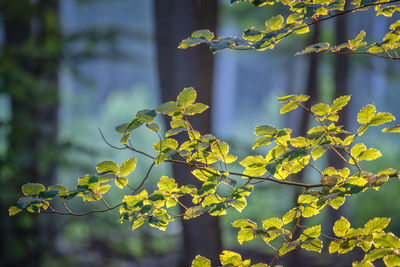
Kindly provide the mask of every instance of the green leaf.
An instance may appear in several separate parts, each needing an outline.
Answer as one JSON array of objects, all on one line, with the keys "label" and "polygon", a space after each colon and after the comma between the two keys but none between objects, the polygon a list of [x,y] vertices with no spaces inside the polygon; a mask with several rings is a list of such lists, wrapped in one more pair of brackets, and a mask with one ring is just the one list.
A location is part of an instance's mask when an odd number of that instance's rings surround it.
[{"label": "green leaf", "polygon": [[311,227],[304,230],[300,238],[302,240],[306,240],[310,238],[316,238],[320,235],[321,231],[321,225],[317,225],[312,227]]},{"label": "green leaf", "polygon": [[383,258],[385,264],[387,265],[385,266],[391,267],[400,266],[400,255],[395,255],[391,254],[393,255],[388,255],[384,257],[384,260]]},{"label": "green leaf", "polygon": [[309,251],[319,252],[319,254],[322,250],[322,247],[323,245],[321,240],[317,239],[312,239],[310,240],[309,240],[302,242],[300,246],[305,249]]},{"label": "green leaf", "polygon": [[336,221],[333,227],[333,230],[336,236],[340,237],[344,237],[346,234],[346,233],[350,228],[350,224],[348,220],[343,217],[340,218],[340,219]]},{"label": "green leaf", "polygon": [[130,135],[132,135],[128,132],[124,134],[120,141],[123,145],[124,144],[128,143],[129,139],[130,139]]},{"label": "green leaf", "polygon": [[284,225],[285,225],[291,222],[295,219],[301,216],[301,211],[300,207],[296,207],[290,210],[283,216],[282,220]]},{"label": "green leaf", "polygon": [[280,110],[280,114],[283,114],[291,111],[297,108],[298,106],[298,105],[297,101],[289,101],[289,102],[283,105]]},{"label": "green leaf", "polygon": [[205,209],[201,206],[193,206],[186,210],[184,215],[184,219],[190,219],[195,218],[205,213]]},{"label": "green leaf", "polygon": [[268,28],[272,30],[276,30],[282,28],[282,25],[284,21],[284,17],[283,19],[282,15],[277,15],[272,17],[265,22],[265,26]]},{"label": "green leaf", "polygon": [[295,56],[303,55],[311,53],[316,53],[329,49],[330,45],[330,44],[326,42],[324,43],[319,43],[308,46],[304,49],[296,53]]},{"label": "green leaf", "polygon": [[107,192],[111,187],[111,185],[107,184],[108,185],[103,185],[99,187],[97,191],[99,194],[103,194],[107,193]]},{"label": "green leaf", "polygon": [[260,136],[266,135],[269,136],[274,136],[278,131],[275,127],[267,125],[260,125],[255,128],[255,132],[254,130],[255,135]]},{"label": "green leaf", "polygon": [[160,191],[171,193],[175,192],[177,189],[177,185],[174,179],[172,178],[168,178],[167,176],[163,176],[160,179],[159,183],[158,181],[158,187]]},{"label": "green leaf", "polygon": [[374,160],[379,157],[383,156],[382,155],[379,150],[372,148],[370,148],[360,154],[357,158],[360,160],[368,160],[366,161]]},{"label": "green leaf", "polygon": [[119,168],[117,164],[112,161],[104,161],[100,163],[96,166],[96,169],[99,174],[115,174],[119,173]]},{"label": "green leaf", "polygon": [[397,133],[399,133],[400,131],[400,125],[395,125],[397,126],[394,126],[386,128],[383,129],[382,132]]},{"label": "green leaf", "polygon": [[121,176],[126,176],[130,174],[136,167],[136,158],[132,158],[123,162],[123,163],[119,169],[120,175]]},{"label": "green leaf", "polygon": [[248,228],[255,229],[257,228],[257,224],[254,222],[248,219],[241,219],[234,221],[232,224],[233,227],[240,228]]},{"label": "green leaf", "polygon": [[196,103],[194,104],[189,106],[186,110],[186,115],[192,115],[199,114],[203,112],[209,108],[209,106],[201,103]]},{"label": "green leaf", "polygon": [[186,108],[193,104],[195,102],[197,95],[195,89],[191,87],[187,88],[186,88],[178,95],[177,99],[177,103],[183,108]]},{"label": "green leaf", "polygon": [[364,134],[368,127],[368,124],[363,124],[365,125],[360,126],[357,132],[358,132],[358,135],[361,136]]},{"label": "green leaf", "polygon": [[202,38],[208,40],[208,41],[213,39],[214,37],[214,33],[213,33],[207,29],[201,29],[203,30],[198,30],[193,32],[191,35],[193,38]]},{"label": "green leaf", "polygon": [[146,124],[146,127],[150,130],[154,132],[156,132],[160,130],[160,126],[156,123],[149,123],[151,124]]},{"label": "green leaf", "polygon": [[171,150],[175,150],[178,146],[178,142],[174,139],[170,138],[167,138],[153,145],[154,150],[160,152],[166,152]]},{"label": "green leaf", "polygon": [[384,112],[380,112],[376,114],[369,123],[370,126],[376,126],[381,125],[388,122],[395,120],[395,117],[390,113]]},{"label": "green leaf", "polygon": [[237,266],[241,266],[242,262],[242,258],[241,257],[238,253],[226,250],[224,250],[220,255],[220,260],[222,265],[228,265]]},{"label": "green leaf", "polygon": [[369,235],[370,234],[381,230],[385,228],[386,228],[390,221],[390,218],[375,218],[370,220],[365,224],[364,229],[365,234]]},{"label": "green leaf", "polygon": [[13,216],[22,211],[23,210],[15,206],[11,206],[8,211],[9,211],[9,216]]},{"label": "green leaf", "polygon": [[370,122],[373,119],[376,112],[376,110],[375,106],[369,104],[360,110],[357,116],[357,121],[361,124],[366,124]]},{"label": "green leaf", "polygon": [[311,107],[311,111],[315,113],[317,115],[323,116],[329,113],[330,112],[330,108],[329,105],[321,103],[314,105]]},{"label": "green leaf", "polygon": [[281,229],[283,225],[283,223],[281,219],[277,218],[269,218],[271,219],[267,219],[262,222],[263,228],[267,230],[276,229]]},{"label": "green leaf", "polygon": [[208,259],[199,255],[197,255],[195,259],[193,261],[191,267],[211,267],[211,261]]},{"label": "green leaf", "polygon": [[155,110],[145,109],[143,110],[141,110],[136,113],[136,119],[143,122],[149,123],[151,122],[155,119],[157,114],[156,114]]},{"label": "green leaf", "polygon": [[279,100],[277,101],[284,102],[288,102],[292,100],[297,100],[297,96],[295,95],[289,95],[285,96],[276,98]]},{"label": "green leaf", "polygon": [[45,191],[45,187],[42,184],[38,183],[27,183],[22,186],[22,191],[25,196],[35,196],[39,194],[41,192]]},{"label": "green leaf", "polygon": [[333,101],[333,105],[331,107],[331,112],[336,112],[340,110],[347,105],[349,101],[351,96],[350,95],[346,95],[338,98]]},{"label": "green leaf", "polygon": [[357,144],[352,148],[350,152],[351,156],[356,157],[354,158],[359,158],[357,157],[361,155],[361,154],[367,150],[365,145],[362,143],[358,143],[360,144]]},{"label": "green leaf", "polygon": [[128,179],[125,177],[116,177],[115,179],[115,183],[117,186],[118,187],[122,189],[124,187],[128,184]]},{"label": "green leaf", "polygon": [[168,114],[176,110],[177,109],[177,105],[176,102],[172,101],[171,101],[164,103],[159,106],[155,111],[158,113],[167,115]]},{"label": "green leaf", "polygon": [[297,242],[285,242],[285,244],[284,242],[279,250],[279,253],[281,256],[295,249],[296,249],[296,247],[300,244]]},{"label": "green leaf", "polygon": [[244,242],[250,241],[257,237],[255,233],[254,234],[254,229],[250,228],[241,228],[238,233],[237,238],[238,241],[241,245]]}]

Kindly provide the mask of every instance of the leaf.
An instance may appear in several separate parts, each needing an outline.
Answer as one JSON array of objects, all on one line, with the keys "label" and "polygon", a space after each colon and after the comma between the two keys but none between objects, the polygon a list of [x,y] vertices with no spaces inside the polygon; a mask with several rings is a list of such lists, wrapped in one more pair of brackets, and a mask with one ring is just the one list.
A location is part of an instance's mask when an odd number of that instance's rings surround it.
[{"label": "leaf", "polygon": [[136,167],[136,158],[132,158],[123,162],[123,163],[119,169],[120,175],[121,176],[126,176],[130,174]]},{"label": "leaf", "polygon": [[336,236],[340,237],[344,237],[346,234],[346,233],[350,228],[350,224],[348,220],[343,217],[340,218],[340,219],[336,221],[333,227],[333,230]]},{"label": "leaf", "polygon": [[242,258],[241,257],[238,253],[226,250],[224,250],[220,255],[220,260],[222,265],[228,265],[237,266],[241,266],[242,262]]},{"label": "leaf", "polygon": [[119,172],[119,168],[117,164],[112,161],[104,161],[100,163],[96,166],[96,169],[99,174],[116,174]]},{"label": "leaf", "polygon": [[179,94],[177,98],[177,102],[181,107],[185,109],[186,108],[193,104],[195,101],[197,96],[196,91],[191,87],[187,87],[189,88],[184,88],[184,90]]},{"label": "leaf", "polygon": [[388,225],[390,221],[390,218],[375,218],[370,220],[365,224],[364,229],[365,234],[368,235],[374,232],[376,232],[386,228]]},{"label": "leaf", "polygon": [[386,266],[391,267],[400,266],[400,257],[399,255],[395,255],[391,254],[393,255],[388,255],[383,258],[385,259],[383,259],[386,265]]},{"label": "leaf", "polygon": [[122,189],[124,187],[128,184],[128,179],[125,177],[116,177],[115,179],[115,183],[117,186],[118,187]]},{"label": "leaf", "polygon": [[277,218],[269,218],[271,219],[267,219],[262,222],[263,228],[267,230],[276,229],[281,229],[283,225],[283,223],[281,219]]},{"label": "leaf", "polygon": [[193,32],[191,35],[193,38],[202,38],[208,40],[212,40],[214,37],[214,33],[213,33],[207,29],[201,29],[203,30],[198,30]]},{"label": "leaf", "polygon": [[108,185],[103,185],[99,187],[97,191],[99,194],[103,194],[107,193],[107,192],[111,187],[111,185],[107,184]]},{"label": "leaf", "polygon": [[147,124],[146,127],[150,130],[154,132],[156,132],[160,130],[160,126],[156,123],[149,123],[151,124]]},{"label": "leaf", "polygon": [[366,124],[370,122],[373,118],[376,112],[376,110],[375,106],[369,104],[360,110],[357,116],[357,121],[361,124]]},{"label": "leaf", "polygon": [[383,129],[382,132],[395,133],[396,133],[400,132],[400,125],[395,125],[397,126],[394,126],[386,128]]},{"label": "leaf", "polygon": [[284,102],[288,102],[292,100],[297,100],[297,96],[295,95],[289,95],[285,96],[276,98],[279,100],[277,101]]},{"label": "leaf", "polygon": [[23,210],[15,206],[11,206],[8,211],[9,211],[9,216],[13,216],[22,211]]},{"label": "leaf", "polygon": [[254,233],[254,229],[250,228],[241,228],[238,233],[237,238],[238,241],[241,245],[244,242],[254,240],[252,239],[256,238],[256,234]]},{"label": "leaf", "polygon": [[376,126],[381,125],[388,122],[395,120],[395,117],[390,113],[384,112],[380,112],[376,114],[369,123],[370,126]]},{"label": "leaf", "polygon": [[280,110],[280,114],[283,114],[291,111],[297,108],[298,107],[298,103],[295,101],[289,101],[289,102],[283,105]]},{"label": "leaf", "polygon": [[233,227],[240,228],[248,228],[255,229],[257,228],[257,224],[254,222],[248,219],[241,219],[234,221],[232,224]]},{"label": "leaf", "polygon": [[301,216],[301,209],[297,207],[294,208],[290,210],[283,216],[282,220],[284,225],[285,225],[291,222],[295,219]]},{"label": "leaf", "polygon": [[314,105],[311,107],[311,111],[315,113],[317,115],[323,116],[329,113],[330,112],[330,108],[329,105],[321,103]]},{"label": "leaf", "polygon": [[177,185],[174,179],[172,178],[168,178],[167,176],[163,176],[160,179],[159,183],[158,181],[158,187],[160,191],[171,193],[175,192],[177,189]]},{"label": "leaf", "polygon": [[357,158],[360,160],[368,160],[366,161],[375,160],[377,158],[381,157],[382,155],[379,150],[372,148],[370,148],[360,154]]},{"label": "leaf", "polygon": [[265,22],[265,26],[268,28],[272,30],[276,30],[282,28],[282,25],[284,21],[284,17],[283,19],[282,15],[277,15],[272,17]]},{"label": "leaf", "polygon": [[326,42],[324,43],[319,43],[308,46],[302,50],[296,53],[295,56],[308,54],[311,53],[316,53],[329,49],[330,45],[330,44]]},{"label": "leaf", "polygon": [[184,215],[184,219],[190,219],[195,218],[205,213],[205,209],[201,206],[193,206],[186,210]]},{"label": "leaf", "polygon": [[281,256],[295,249],[296,249],[296,247],[300,244],[297,242],[285,242],[285,244],[284,242],[279,250],[279,253]]},{"label": "leaf", "polygon": [[199,255],[197,255],[195,259],[193,261],[191,267],[211,267],[211,261],[208,259]]},{"label": "leaf", "polygon": [[45,191],[45,187],[42,184],[38,183],[27,183],[22,186],[22,191],[25,196],[35,196],[39,194],[41,192]]},{"label": "leaf", "polygon": [[322,247],[323,245],[321,240],[317,239],[313,239],[302,242],[300,246],[305,249],[309,251],[319,252],[319,254],[322,250]]},{"label": "leaf", "polygon": [[257,126],[254,131],[255,135],[260,136],[266,135],[269,136],[274,136],[278,131],[275,127],[268,125],[259,125],[261,126]]},{"label": "leaf", "polygon": [[209,106],[201,103],[196,103],[194,104],[189,106],[186,110],[186,115],[193,115],[198,114],[203,112],[209,108]]},{"label": "leaf", "polygon": [[338,98],[333,101],[333,105],[331,107],[331,112],[336,112],[340,110],[347,105],[349,101],[351,96],[349,95],[345,95]]},{"label": "leaf", "polygon": [[174,139],[170,138],[167,138],[153,145],[154,150],[160,152],[166,152],[171,150],[175,150],[178,146],[178,142]]},{"label": "leaf", "polygon": [[361,154],[367,150],[366,147],[363,143],[358,143],[360,144],[356,144],[351,150],[350,153],[352,157],[359,158],[357,157],[361,155]]},{"label": "leaf", "polygon": [[170,113],[171,112],[175,111],[177,109],[177,105],[176,102],[172,101],[171,101],[164,103],[159,106],[155,111],[158,113],[164,114],[166,115]]},{"label": "leaf", "polygon": [[317,225],[312,227],[311,227],[304,230],[300,238],[302,240],[306,240],[310,238],[316,238],[320,235],[321,231],[321,225]]},{"label": "leaf", "polygon": [[156,118],[157,114],[156,114],[155,110],[145,109],[143,110],[141,110],[136,113],[136,119],[142,122],[150,123],[151,122]]}]

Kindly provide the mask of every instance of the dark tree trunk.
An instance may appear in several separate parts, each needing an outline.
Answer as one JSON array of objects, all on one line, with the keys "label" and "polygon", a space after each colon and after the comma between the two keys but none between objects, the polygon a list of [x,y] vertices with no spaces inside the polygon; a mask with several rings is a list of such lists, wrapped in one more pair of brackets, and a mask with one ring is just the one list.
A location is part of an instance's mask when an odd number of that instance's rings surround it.
[{"label": "dark tree trunk", "polygon": [[[349,55],[335,55],[334,70],[334,79],[335,87],[334,98],[347,94],[349,94],[348,84],[349,72]],[[337,18],[335,27],[336,33],[336,43],[340,44],[347,42],[348,38],[348,20],[347,16],[341,16]],[[328,216],[328,231],[333,234],[332,228],[335,221],[345,214],[345,206],[342,206],[338,211],[333,209],[329,209]],[[328,166],[332,166],[338,169],[345,167],[344,163],[337,154],[333,151],[329,151],[328,158]],[[347,113],[348,107],[345,107],[340,113],[340,118],[337,124],[342,125],[344,129],[348,129]]]},{"label": "dark tree trunk", "polygon": [[[217,7],[218,1],[212,0],[202,0],[198,1],[190,0],[158,0],[154,2],[155,7],[158,71],[162,98],[163,102],[175,99],[178,93],[185,87],[193,86],[198,92],[198,102],[211,105],[213,74],[213,56],[209,51],[208,47],[197,47],[186,50],[178,50],[177,47],[180,41],[189,36],[194,30],[203,29],[208,29],[215,32],[217,21]],[[197,254],[210,258],[215,266],[219,263],[219,255],[222,245],[218,218],[207,215],[194,219],[183,221],[183,241],[181,266],[188,266]],[[211,132],[211,112],[207,111],[200,116],[195,117],[191,120],[192,126],[203,134]],[[187,167],[173,165],[174,177],[179,184],[197,183]],[[190,205],[190,199],[184,199],[185,204]]]},{"label": "dark tree trunk", "polygon": [[[309,63],[307,71],[307,81],[305,94],[310,96],[310,100],[304,104],[309,108],[310,108],[315,101],[316,103],[318,96],[318,74],[319,60],[320,54],[313,53],[308,56]],[[310,114],[306,111],[302,109],[301,114],[300,123],[298,127],[297,136],[306,136],[308,127],[310,120]],[[319,42],[320,38],[320,24],[315,24],[310,40],[310,44],[314,44]],[[302,262],[301,255],[299,249],[292,252],[289,262],[291,266],[296,266],[300,262]],[[293,204],[297,205],[297,201],[298,197],[303,191],[301,188],[295,187]],[[304,182],[304,171],[300,171],[296,176],[296,181],[300,182]],[[293,240],[297,239],[301,235],[299,230],[293,234]]]},{"label": "dark tree trunk", "polygon": [[42,256],[53,247],[54,230],[53,223],[48,219],[52,217],[40,218],[33,215],[24,214],[9,218],[5,208],[15,201],[15,196],[21,195],[21,184],[29,182],[39,182],[47,185],[53,183],[56,173],[58,118],[58,98],[57,79],[60,48],[59,28],[57,19],[58,9],[57,1],[45,0],[34,2],[27,0],[19,0],[2,5],[0,11],[3,17],[5,36],[5,43],[2,53],[3,64],[1,69],[2,89],[11,98],[11,120],[9,126],[8,144],[6,157],[2,164],[9,172],[1,172],[1,191],[9,197],[1,200],[2,205],[7,206],[1,209],[1,262],[8,266],[40,266]]}]

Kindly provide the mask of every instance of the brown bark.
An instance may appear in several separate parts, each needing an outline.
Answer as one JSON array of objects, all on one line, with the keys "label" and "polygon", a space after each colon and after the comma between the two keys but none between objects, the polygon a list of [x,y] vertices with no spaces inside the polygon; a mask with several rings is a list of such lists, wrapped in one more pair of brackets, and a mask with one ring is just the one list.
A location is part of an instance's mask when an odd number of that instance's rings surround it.
[{"label": "brown bark", "polygon": [[[2,53],[2,61],[9,65],[1,69],[2,88],[9,96],[11,100],[11,117],[7,153],[3,165],[10,171],[1,173],[1,187],[7,186],[7,192],[2,191],[2,195],[7,194],[9,197],[0,201],[5,207],[1,209],[1,262],[7,266],[39,266],[44,253],[51,248],[55,229],[49,218],[40,218],[27,214],[10,217],[6,213],[8,205],[15,201],[15,197],[21,195],[21,184],[29,182],[39,182],[49,185],[55,178],[57,151],[56,152],[58,121],[57,111],[58,105],[58,94],[57,83],[59,43],[53,43],[52,47],[48,46],[50,42],[54,42],[59,39],[58,25],[56,20],[49,26],[45,21],[50,12],[57,18],[57,1],[45,0],[34,3],[27,0],[19,0],[2,5],[0,11],[3,17],[5,36],[5,43]],[[29,41],[32,50],[27,51],[26,46]],[[37,27],[32,26],[32,19],[36,20]]]},{"label": "brown bark", "polygon": [[[198,92],[198,102],[211,105],[213,74],[213,57],[208,48],[204,46],[181,50],[177,49],[179,42],[190,35],[194,30],[203,29],[208,29],[215,32],[217,21],[217,0],[204,0],[198,1],[190,0],[173,0],[169,1],[157,0],[154,2],[155,8],[157,48],[158,70],[162,101],[173,100],[183,88],[193,86]],[[182,221],[183,231],[183,241],[181,266],[188,266],[197,254],[208,257],[215,265],[219,264],[219,254],[222,248],[218,217],[206,215],[195,219]],[[195,117],[191,120],[192,126],[203,134],[211,132],[211,113],[208,111],[200,116]],[[198,184],[187,167],[173,165],[174,177],[179,184]],[[189,198],[183,200],[185,205],[191,205]],[[182,143],[182,137],[178,136],[178,141]]]}]

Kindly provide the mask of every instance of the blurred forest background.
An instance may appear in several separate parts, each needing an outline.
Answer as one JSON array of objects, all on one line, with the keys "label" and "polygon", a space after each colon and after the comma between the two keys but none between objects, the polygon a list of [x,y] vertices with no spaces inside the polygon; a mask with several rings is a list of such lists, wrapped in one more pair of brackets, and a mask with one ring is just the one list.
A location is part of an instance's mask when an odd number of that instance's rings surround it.
[{"label": "blurred forest background", "polygon": [[[380,111],[390,112],[400,118],[399,96],[400,66],[398,62],[367,56],[310,55],[294,57],[295,53],[309,44],[321,41],[344,42],[363,29],[372,37],[381,38],[394,18],[375,17],[373,12],[362,12],[322,23],[314,27],[311,33],[283,40],[273,51],[223,51],[213,55],[204,47],[177,51],[178,42],[200,27],[215,30],[218,36],[240,35],[245,27],[263,24],[266,19],[282,10],[277,6],[258,9],[247,3],[231,5],[229,0],[167,0],[36,0],[1,0],[0,6],[0,266],[173,266],[179,264],[186,266],[195,254],[219,253],[221,247],[240,252],[254,263],[268,259],[272,252],[262,241],[254,241],[241,248],[236,240],[236,230],[229,224],[236,219],[246,217],[258,222],[273,216],[282,216],[294,201],[296,192],[284,186],[266,183],[257,187],[243,213],[232,211],[219,219],[208,217],[186,224],[175,222],[164,232],[146,227],[132,232],[129,224],[120,224],[118,210],[81,217],[22,214],[9,218],[7,208],[21,196],[22,183],[38,181],[47,185],[61,183],[74,188],[79,175],[95,172],[95,165],[104,160],[122,161],[133,156],[127,152],[114,150],[102,140],[98,127],[112,144],[118,144],[119,138],[113,127],[131,119],[138,110],[155,107],[163,101],[173,99],[183,87],[194,86],[199,92],[200,101],[213,105],[204,118],[195,122],[202,134],[211,130],[217,137],[227,140],[238,157],[252,154],[253,127],[262,124],[294,128],[296,134],[303,134],[309,118],[300,112],[279,116],[278,96],[303,93],[311,95],[314,101],[330,102],[337,95],[351,94],[352,98],[343,122],[348,130],[357,130],[355,114],[363,106],[371,102]],[[356,228],[373,217],[392,217],[388,230],[398,235],[400,231],[400,184],[391,180],[378,192],[372,191],[349,199],[348,204],[337,212],[326,212],[313,219],[328,223],[345,213]],[[386,135],[383,139],[378,130],[362,137],[363,142],[378,148],[384,156],[366,167],[371,171],[392,167],[400,170],[400,144],[398,136]],[[309,254],[291,256],[297,266],[344,266],[330,258]],[[151,190],[155,188],[155,182],[163,173],[183,180],[184,170],[173,169],[165,163],[153,170],[146,187]],[[156,141],[143,130],[134,136],[134,145],[146,151]],[[151,162],[139,157],[139,165],[129,181],[134,186],[145,173]],[[99,203],[83,203],[74,200],[70,207],[76,211],[84,211],[99,207]],[[106,196],[109,203],[119,203],[124,193],[115,189]],[[301,176],[308,181],[316,181],[320,178],[306,172]],[[320,166],[336,163],[333,157],[319,162]],[[206,237],[205,244],[197,238]]]}]

